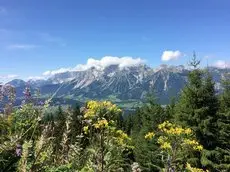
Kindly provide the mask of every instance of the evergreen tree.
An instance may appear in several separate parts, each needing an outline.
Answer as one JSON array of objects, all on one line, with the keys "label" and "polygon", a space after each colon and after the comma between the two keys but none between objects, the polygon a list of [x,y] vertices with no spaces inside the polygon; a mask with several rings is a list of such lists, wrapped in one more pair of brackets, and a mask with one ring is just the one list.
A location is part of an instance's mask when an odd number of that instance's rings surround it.
[{"label": "evergreen tree", "polygon": [[185,126],[192,128],[196,135],[198,142],[204,146],[204,150],[201,155],[200,159],[196,159],[199,157],[196,153],[195,157],[189,161],[197,166],[199,163],[213,171],[212,161],[216,158],[212,159],[214,154],[213,149],[214,150],[217,144],[216,140],[217,130],[217,113],[219,105],[218,104],[218,99],[215,93],[214,83],[211,76],[207,71],[205,72],[197,68],[200,62],[196,60],[195,53],[191,63],[194,68],[194,70],[189,73],[188,79],[188,83],[183,90],[178,103],[176,107],[176,121]]},{"label": "evergreen tree", "polygon": [[218,145],[216,149],[217,156],[216,160],[215,165],[218,170],[225,171],[230,171],[230,76],[228,75],[226,75],[226,76],[222,83],[223,89],[224,89],[223,92],[220,97],[220,107],[218,115],[219,118],[217,123],[218,135]]},{"label": "evergreen tree", "polygon": [[56,159],[57,158],[60,156],[61,147],[61,144],[60,144],[63,138],[63,134],[65,130],[66,115],[65,114],[62,109],[60,105],[58,108],[58,109],[55,122],[53,135],[54,139],[53,152],[54,150],[53,155],[54,153]]},{"label": "evergreen tree", "polygon": [[133,122],[134,124],[133,118],[134,114],[130,114],[124,119],[123,130],[129,135],[133,134],[132,133],[133,127]]},{"label": "evergreen tree", "polygon": [[123,115],[121,112],[118,116],[117,114],[116,120],[116,124],[118,129],[123,129],[124,125],[124,120]]},{"label": "evergreen tree", "polygon": [[171,119],[175,116],[175,108],[176,102],[175,98],[172,98],[170,104],[166,106],[165,111],[165,112],[166,117],[164,118]]},{"label": "evergreen tree", "polygon": [[83,123],[82,125],[83,116],[80,110],[80,107],[77,105],[76,105],[73,110],[72,112],[71,119],[70,130],[71,130],[69,135],[70,139],[70,143],[73,144],[77,141],[77,136],[78,136],[82,133],[82,129],[83,125],[82,127]]},{"label": "evergreen tree", "polygon": [[162,105],[157,104],[155,99],[153,95],[147,97],[147,102],[139,109],[137,111],[133,118],[133,131],[132,136],[134,141],[135,147],[134,153],[136,161],[141,165],[145,172],[146,171],[159,171],[159,169],[164,165],[161,163],[161,159],[160,150],[156,138],[151,141],[147,141],[144,137],[144,135],[150,131],[157,130],[157,126],[161,123],[166,120],[169,120],[167,115],[166,114],[164,108],[160,106]]}]

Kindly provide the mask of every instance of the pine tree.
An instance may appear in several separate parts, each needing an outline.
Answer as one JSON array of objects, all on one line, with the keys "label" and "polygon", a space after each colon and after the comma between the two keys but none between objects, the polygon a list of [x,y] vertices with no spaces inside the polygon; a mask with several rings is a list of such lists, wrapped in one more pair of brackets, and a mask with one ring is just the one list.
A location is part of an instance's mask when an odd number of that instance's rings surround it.
[{"label": "pine tree", "polygon": [[167,119],[172,119],[175,115],[175,108],[176,102],[175,98],[172,98],[170,104],[167,105],[165,109],[165,114]]},{"label": "pine tree", "polygon": [[120,114],[116,116],[116,125],[118,129],[123,129],[124,125],[124,118],[122,113],[120,113]]},{"label": "pine tree", "polygon": [[69,135],[71,144],[74,144],[77,140],[77,136],[78,136],[82,133],[82,129],[83,125],[82,124],[82,120],[83,116],[80,110],[80,107],[77,105],[76,105],[73,110],[72,112],[71,119],[70,130],[71,130]]},{"label": "pine tree", "polygon": [[178,103],[176,106],[176,121],[184,126],[192,128],[196,135],[198,141],[204,146],[204,151],[199,159],[197,153],[194,158],[189,160],[195,165],[198,166],[200,162],[204,166],[212,170],[213,170],[212,162],[213,154],[215,154],[214,150],[217,144],[216,140],[217,140],[216,136],[217,132],[217,113],[219,105],[218,104],[218,99],[215,93],[214,83],[211,76],[208,72],[203,71],[198,68],[199,63],[196,59],[195,53],[191,63],[191,65],[195,69],[189,73],[188,79],[188,83],[182,92]]},{"label": "pine tree", "polygon": [[60,144],[62,140],[64,131],[65,131],[65,128],[66,116],[61,107],[60,105],[58,108],[58,109],[55,121],[53,136],[54,137],[53,154],[55,155],[55,159],[57,159],[60,155],[61,148],[61,144]]},{"label": "pine tree", "polygon": [[123,129],[125,132],[126,133],[129,135],[133,134],[132,133],[133,127],[133,122],[134,124],[133,118],[134,114],[129,114],[124,120]]},{"label": "pine tree", "polygon": [[224,89],[222,94],[220,96],[220,107],[218,115],[219,118],[217,122],[218,136],[218,145],[216,149],[217,154],[217,158],[215,164],[216,168],[221,171],[230,171],[230,76],[228,75],[226,75],[224,80],[222,82],[223,89]]}]

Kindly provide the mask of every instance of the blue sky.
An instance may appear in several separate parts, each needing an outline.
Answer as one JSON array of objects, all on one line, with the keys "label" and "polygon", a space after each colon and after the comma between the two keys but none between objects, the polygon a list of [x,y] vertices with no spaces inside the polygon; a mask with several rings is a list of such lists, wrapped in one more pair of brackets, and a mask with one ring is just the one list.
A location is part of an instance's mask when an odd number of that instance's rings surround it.
[{"label": "blue sky", "polygon": [[[122,57],[126,56],[144,59],[148,65],[155,67],[163,63],[175,65],[180,64],[186,64],[194,50],[205,65],[209,63],[210,65],[215,64],[221,67],[224,63],[230,66],[230,0],[176,0],[172,1],[168,0],[42,0],[0,0],[0,80],[5,81],[17,76],[24,79],[33,76],[42,76],[43,72],[62,68],[74,67],[78,64],[85,64],[89,58],[100,59],[106,56],[111,56]],[[164,54],[164,61],[161,60]]]}]

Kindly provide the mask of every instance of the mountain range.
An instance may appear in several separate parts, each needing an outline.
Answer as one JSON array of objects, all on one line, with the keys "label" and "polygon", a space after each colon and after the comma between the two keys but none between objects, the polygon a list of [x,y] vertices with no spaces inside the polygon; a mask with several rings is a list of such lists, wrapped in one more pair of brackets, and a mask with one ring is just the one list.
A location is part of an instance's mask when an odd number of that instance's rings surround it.
[{"label": "mountain range", "polygon": [[[162,65],[157,68],[152,68],[143,64],[121,68],[119,65],[110,65],[102,69],[94,67],[81,71],[70,71],[56,74],[45,80],[34,80],[24,81],[19,79],[15,79],[7,83],[15,87],[16,91],[16,98],[23,98],[23,92],[28,85],[33,93],[38,89],[42,98],[47,98],[55,94],[55,98],[66,100],[72,100],[84,102],[90,99],[110,100],[121,105],[126,107],[135,106],[143,100],[148,92],[154,91],[155,96],[158,98],[159,103],[164,104],[169,103],[172,97],[178,97],[182,88],[184,87],[187,81],[187,77],[190,70],[181,65],[179,66],[172,66]],[[216,83],[216,89],[219,90],[221,79],[226,72],[230,72],[230,69],[224,69],[209,67],[208,69]]]}]

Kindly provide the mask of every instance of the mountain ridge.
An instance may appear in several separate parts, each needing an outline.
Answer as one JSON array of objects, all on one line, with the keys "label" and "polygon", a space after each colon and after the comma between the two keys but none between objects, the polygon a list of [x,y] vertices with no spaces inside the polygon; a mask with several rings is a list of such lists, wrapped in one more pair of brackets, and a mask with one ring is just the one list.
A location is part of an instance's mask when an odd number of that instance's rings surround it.
[{"label": "mountain ridge", "polygon": [[[109,65],[103,69],[99,69],[95,67],[92,67],[86,70],[78,71],[71,71],[55,74],[46,80],[30,80],[27,82],[17,79],[7,83],[14,86],[19,93],[17,93],[17,97],[22,97],[23,95],[22,89],[29,85],[32,90],[39,89],[42,97],[48,97],[56,93],[56,97],[60,98],[77,99],[84,101],[88,99],[111,99],[116,102],[134,100],[138,101],[143,100],[147,93],[154,90],[156,97],[158,97],[160,103],[164,104],[169,103],[171,97],[178,97],[180,91],[185,85],[187,81],[187,76],[190,70],[182,65],[176,66],[172,66],[162,65],[157,68],[152,68],[144,64],[132,66],[120,68],[118,65]],[[230,69],[222,69],[211,67],[208,68],[216,83],[217,89],[220,89],[220,82],[225,72],[230,72]]]}]

